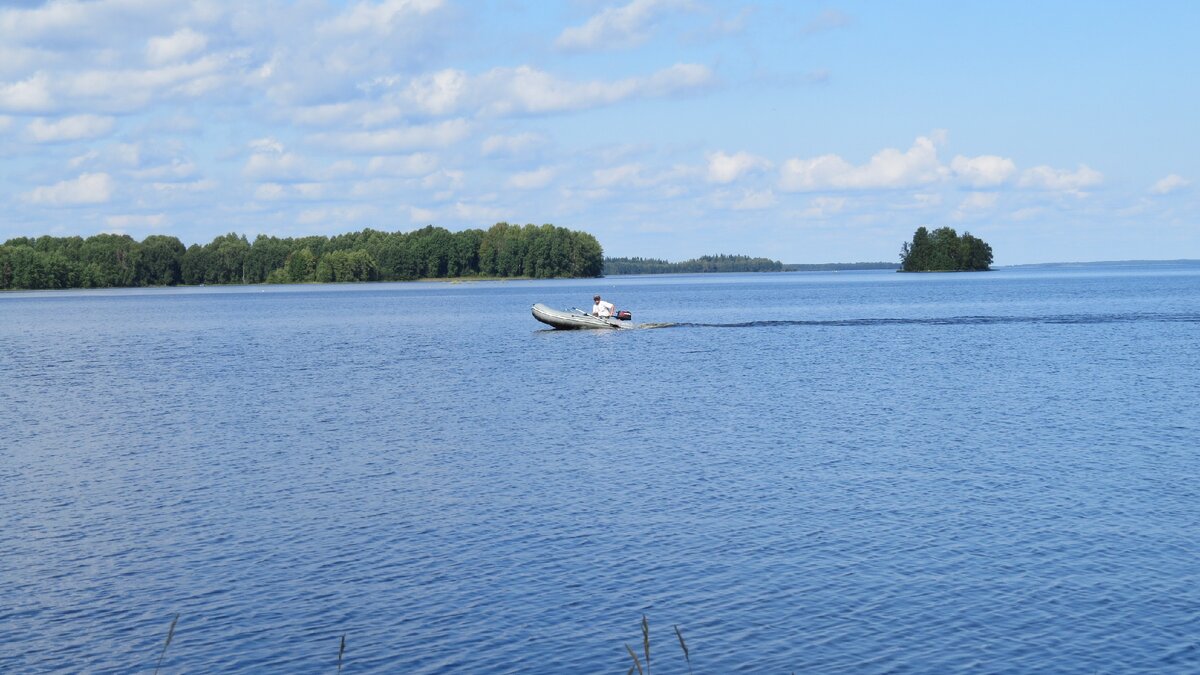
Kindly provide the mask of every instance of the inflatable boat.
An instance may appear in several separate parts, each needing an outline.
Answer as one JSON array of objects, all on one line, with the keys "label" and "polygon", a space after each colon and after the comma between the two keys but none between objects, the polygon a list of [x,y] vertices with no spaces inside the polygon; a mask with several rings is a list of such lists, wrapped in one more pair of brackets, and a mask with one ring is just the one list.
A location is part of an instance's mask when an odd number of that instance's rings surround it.
[{"label": "inflatable boat", "polygon": [[618,312],[616,316],[609,318],[596,317],[577,309],[570,311],[556,310],[540,303],[532,305],[532,314],[534,318],[543,323],[558,329],[619,329],[631,327],[627,322],[631,317],[628,311]]}]

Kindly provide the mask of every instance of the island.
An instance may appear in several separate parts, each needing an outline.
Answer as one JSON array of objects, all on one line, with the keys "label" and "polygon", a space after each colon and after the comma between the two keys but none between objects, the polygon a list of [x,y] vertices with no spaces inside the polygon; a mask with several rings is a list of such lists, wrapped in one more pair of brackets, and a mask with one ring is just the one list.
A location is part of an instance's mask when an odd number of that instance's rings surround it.
[{"label": "island", "polygon": [[915,231],[912,241],[903,243],[901,249],[901,272],[984,271],[989,270],[993,259],[992,248],[985,242],[965,231],[961,236],[951,227],[941,227],[930,232],[923,225]]},{"label": "island", "polygon": [[783,264],[777,261],[759,257],[751,257],[743,255],[707,255],[677,263],[673,263],[659,259],[635,257],[629,258],[604,258],[603,269],[605,275],[660,274],[735,272],[777,272],[783,270]]},{"label": "island", "polygon": [[236,232],[219,236],[207,244],[186,246],[175,236],[151,235],[139,242],[127,235],[101,234],[89,237],[17,237],[0,245],[0,290],[49,289],[230,284],[381,281],[397,281],[430,278],[516,278],[599,277],[603,260],[602,247],[593,235],[547,224],[519,226],[501,222],[486,230],[471,229],[455,232],[431,225],[411,232],[386,232],[370,229],[333,236],[287,238],[259,235],[252,242]]}]

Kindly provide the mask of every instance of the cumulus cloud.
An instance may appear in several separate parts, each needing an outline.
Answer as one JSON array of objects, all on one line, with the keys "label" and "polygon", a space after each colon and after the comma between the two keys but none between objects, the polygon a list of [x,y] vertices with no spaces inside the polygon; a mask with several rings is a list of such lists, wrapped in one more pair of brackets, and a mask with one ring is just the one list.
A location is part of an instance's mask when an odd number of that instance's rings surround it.
[{"label": "cumulus cloud", "polygon": [[1054,168],[1044,165],[1034,167],[1023,172],[1019,182],[1020,186],[1026,188],[1074,193],[1079,193],[1082,189],[1096,185],[1102,182],[1103,174],[1081,163],[1075,171]]},{"label": "cumulus cloud", "polygon": [[844,209],[847,203],[847,199],[842,197],[834,197],[822,196],[811,199],[806,209],[803,210],[801,214],[803,217],[816,219],[825,218],[838,213]]},{"label": "cumulus cloud", "polygon": [[26,136],[35,143],[48,143],[97,138],[110,132],[115,124],[115,120],[111,117],[88,114],[63,117],[54,121],[49,121],[44,118],[36,118],[26,126]]},{"label": "cumulus cloud", "polygon": [[53,107],[53,103],[49,87],[49,77],[44,72],[39,72],[25,79],[10,83],[0,83],[0,111],[15,112],[41,112],[49,110]]},{"label": "cumulus cloud", "polygon": [[956,219],[962,219],[974,214],[989,211],[995,208],[999,195],[994,192],[972,192],[963,199],[952,215]]},{"label": "cumulus cloud", "polygon": [[1149,190],[1152,194],[1164,195],[1173,192],[1189,185],[1190,181],[1176,174],[1171,174],[1154,183]]},{"label": "cumulus cloud", "polygon": [[329,32],[341,34],[374,33],[380,35],[388,35],[407,20],[432,13],[444,6],[442,0],[384,0],[378,3],[368,2],[359,2],[347,11],[322,25],[322,29]]},{"label": "cumulus cloud", "polygon": [[345,152],[374,154],[388,152],[404,152],[417,149],[449,146],[463,140],[470,134],[471,126],[465,119],[453,119],[431,124],[416,125],[371,131],[337,132],[315,134],[309,139],[318,144],[338,149]]},{"label": "cumulus cloud", "polygon": [[161,65],[178,61],[204,49],[207,45],[207,37],[189,28],[183,28],[169,36],[151,38],[148,42],[146,50],[147,61],[156,65]]},{"label": "cumulus cloud", "polygon": [[538,134],[526,132],[512,135],[491,135],[481,143],[481,152],[485,157],[498,156],[520,156],[545,143],[545,138]]},{"label": "cumulus cloud", "polygon": [[789,159],[781,167],[780,188],[790,191],[812,191],[832,189],[866,189],[897,188],[923,185],[941,180],[947,172],[937,158],[937,145],[940,141],[939,134],[932,137],[919,136],[907,151],[888,148],[877,153],[864,165],[854,166],[838,155],[830,154],[810,159]]},{"label": "cumulus cloud", "polygon": [[115,185],[112,178],[106,173],[84,173],[74,179],[61,181],[50,186],[39,186],[25,196],[28,202],[50,206],[67,206],[105,203],[110,201]]},{"label": "cumulus cloud", "polygon": [[951,163],[951,168],[957,178],[974,187],[987,187],[1001,185],[1016,173],[1015,163],[1010,159],[992,155],[983,155],[975,157],[960,156],[955,157]]},{"label": "cumulus cloud", "polygon": [[417,177],[429,174],[436,170],[438,161],[434,155],[427,153],[415,153],[401,156],[382,156],[372,157],[366,164],[366,175],[373,176]]},{"label": "cumulus cloud", "polygon": [[699,90],[712,85],[715,79],[711,71],[703,65],[679,63],[646,76],[607,81],[575,81],[564,79],[527,65],[516,67],[498,67],[476,76],[452,68],[415,78],[395,98],[406,108],[437,116],[452,114],[470,109],[491,115],[543,114],[587,109],[611,105],[628,99],[662,97]]},{"label": "cumulus cloud", "polygon": [[647,185],[647,181],[641,175],[643,168],[641,164],[631,163],[618,166],[595,170],[593,174],[594,181],[597,186],[604,188],[621,186],[632,187]]},{"label": "cumulus cloud", "polygon": [[730,154],[722,152],[708,153],[707,180],[712,183],[727,184],[748,173],[771,168],[771,164],[768,160],[745,152]]},{"label": "cumulus cloud", "polygon": [[299,180],[308,174],[307,164],[303,158],[294,153],[286,151],[282,143],[272,137],[252,140],[249,145],[253,152],[243,167],[242,174],[249,179],[265,181],[282,182]]},{"label": "cumulus cloud", "polygon": [[758,191],[750,190],[744,192],[732,205],[733,210],[759,210],[769,208],[776,205],[777,201],[773,191],[769,189]]},{"label": "cumulus cloud", "polygon": [[517,173],[513,175],[507,180],[507,186],[518,189],[537,189],[545,187],[554,179],[557,174],[557,170],[552,167],[542,167],[532,171]]},{"label": "cumulus cloud", "polygon": [[634,0],[626,5],[606,8],[586,21],[583,25],[564,29],[554,43],[558,48],[570,50],[586,50],[634,46],[648,39],[652,27],[661,16],[671,10],[689,8],[691,3],[680,0]]}]

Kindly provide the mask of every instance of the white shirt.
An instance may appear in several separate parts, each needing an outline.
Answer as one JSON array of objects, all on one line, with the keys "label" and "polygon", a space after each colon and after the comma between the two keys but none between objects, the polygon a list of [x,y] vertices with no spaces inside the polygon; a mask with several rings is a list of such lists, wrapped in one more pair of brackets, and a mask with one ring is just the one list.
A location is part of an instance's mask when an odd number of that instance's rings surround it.
[{"label": "white shirt", "polygon": [[592,314],[603,318],[611,317],[615,308],[614,304],[602,300],[594,304],[592,311]]}]

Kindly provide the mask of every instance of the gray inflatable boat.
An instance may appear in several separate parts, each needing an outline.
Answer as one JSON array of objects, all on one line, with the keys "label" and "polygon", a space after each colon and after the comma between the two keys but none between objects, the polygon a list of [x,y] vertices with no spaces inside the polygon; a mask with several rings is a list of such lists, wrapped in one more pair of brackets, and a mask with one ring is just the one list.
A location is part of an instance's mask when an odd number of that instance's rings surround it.
[{"label": "gray inflatable boat", "polygon": [[558,329],[619,329],[632,327],[628,321],[621,321],[615,318],[604,318],[593,316],[581,310],[566,311],[553,309],[541,303],[532,305],[532,314],[534,318],[543,323]]}]

